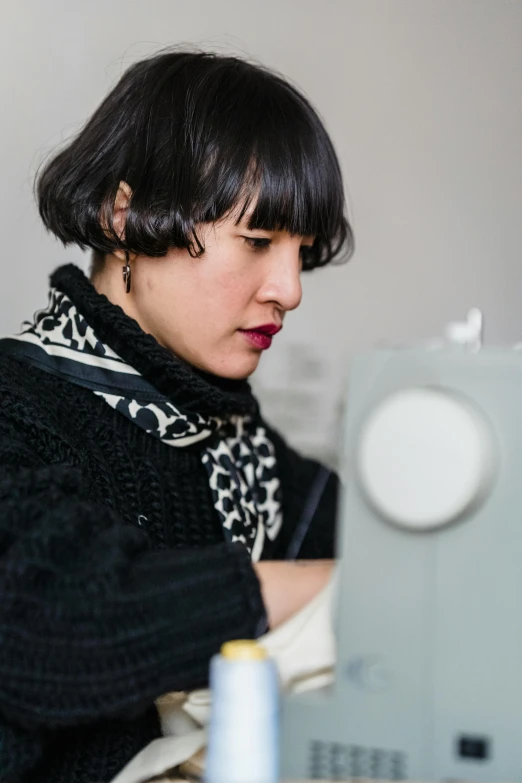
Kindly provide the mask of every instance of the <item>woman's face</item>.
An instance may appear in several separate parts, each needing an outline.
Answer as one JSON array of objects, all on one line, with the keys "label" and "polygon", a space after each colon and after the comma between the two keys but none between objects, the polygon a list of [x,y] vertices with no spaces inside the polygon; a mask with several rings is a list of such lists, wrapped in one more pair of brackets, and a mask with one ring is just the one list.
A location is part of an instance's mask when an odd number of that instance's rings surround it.
[{"label": "woman's face", "polygon": [[301,301],[301,246],[312,244],[314,237],[293,236],[288,233],[246,229],[247,215],[237,227],[233,215],[217,224],[200,226],[198,233],[206,250],[200,258],[192,258],[186,250],[173,249],[163,258],[138,257],[131,262],[132,278],[131,292],[125,295],[120,260],[113,267],[119,277],[114,289],[118,304],[162,345],[187,362],[207,372],[230,379],[240,379],[248,376],[256,369],[263,351],[269,348],[273,336],[282,326],[286,312],[295,309]]}]

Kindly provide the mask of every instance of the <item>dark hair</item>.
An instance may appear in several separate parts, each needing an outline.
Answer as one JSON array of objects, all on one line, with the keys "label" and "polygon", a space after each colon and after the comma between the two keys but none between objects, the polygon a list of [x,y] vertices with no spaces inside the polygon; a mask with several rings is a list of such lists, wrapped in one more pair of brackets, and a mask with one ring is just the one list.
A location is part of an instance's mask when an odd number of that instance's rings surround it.
[{"label": "dark hair", "polygon": [[[234,56],[224,56],[207,52],[166,50],[130,66],[75,139],[49,161],[37,175],[36,188],[39,209],[44,225],[66,245],[71,243],[94,250],[98,259],[118,248],[154,257],[164,256],[171,247],[187,248],[195,257],[205,252],[195,230],[196,224],[215,222],[240,205],[239,222],[254,197],[258,198],[247,226],[251,229],[285,230],[294,235],[317,235],[313,246],[303,259],[303,268],[321,266],[340,256],[349,257],[353,250],[353,234],[344,213],[345,203],[339,161],[321,120],[306,98],[278,74]],[[127,182],[132,190],[124,238],[118,237],[112,222],[113,204],[121,180]]]}]

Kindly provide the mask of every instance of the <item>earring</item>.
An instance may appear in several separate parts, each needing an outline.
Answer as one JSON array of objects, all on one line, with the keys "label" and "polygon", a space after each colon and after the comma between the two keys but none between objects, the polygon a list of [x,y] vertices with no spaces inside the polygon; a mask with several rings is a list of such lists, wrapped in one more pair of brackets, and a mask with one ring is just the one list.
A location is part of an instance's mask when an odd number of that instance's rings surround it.
[{"label": "earring", "polygon": [[123,277],[126,289],[126,294],[130,293],[131,287],[131,270],[129,260],[129,253],[125,250],[125,256],[126,264],[122,267]]}]

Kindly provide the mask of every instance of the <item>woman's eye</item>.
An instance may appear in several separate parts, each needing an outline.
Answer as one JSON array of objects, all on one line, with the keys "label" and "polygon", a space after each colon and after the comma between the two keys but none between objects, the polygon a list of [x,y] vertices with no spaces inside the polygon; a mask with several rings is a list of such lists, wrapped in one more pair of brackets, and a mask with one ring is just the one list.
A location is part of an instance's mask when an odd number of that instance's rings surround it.
[{"label": "woman's eye", "polygon": [[268,248],[271,242],[271,238],[247,237],[243,237],[246,243],[254,250],[262,250]]}]

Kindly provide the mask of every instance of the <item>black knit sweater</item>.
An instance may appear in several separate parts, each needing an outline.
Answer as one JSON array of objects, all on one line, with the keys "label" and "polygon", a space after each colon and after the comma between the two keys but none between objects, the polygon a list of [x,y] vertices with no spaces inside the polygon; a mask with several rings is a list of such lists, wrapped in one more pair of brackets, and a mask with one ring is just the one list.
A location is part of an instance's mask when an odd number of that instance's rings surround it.
[{"label": "black knit sweater", "polygon": [[[145,745],[160,734],[154,699],[166,692],[205,685],[209,659],[226,639],[259,636],[267,625],[258,581],[244,546],[227,544],[215,512],[200,455],[202,444],[176,449],[147,434],[91,392],[0,352],[0,782],[5,783],[106,783]],[[184,410],[210,415],[231,412],[261,414],[247,384],[204,376],[178,361],[96,290],[78,268],[66,265],[55,272],[50,283],[67,294],[102,340]],[[284,558],[319,464],[299,456],[271,429],[282,487],[284,523],[273,558]],[[332,474],[298,556],[332,557],[338,479]]]}]

